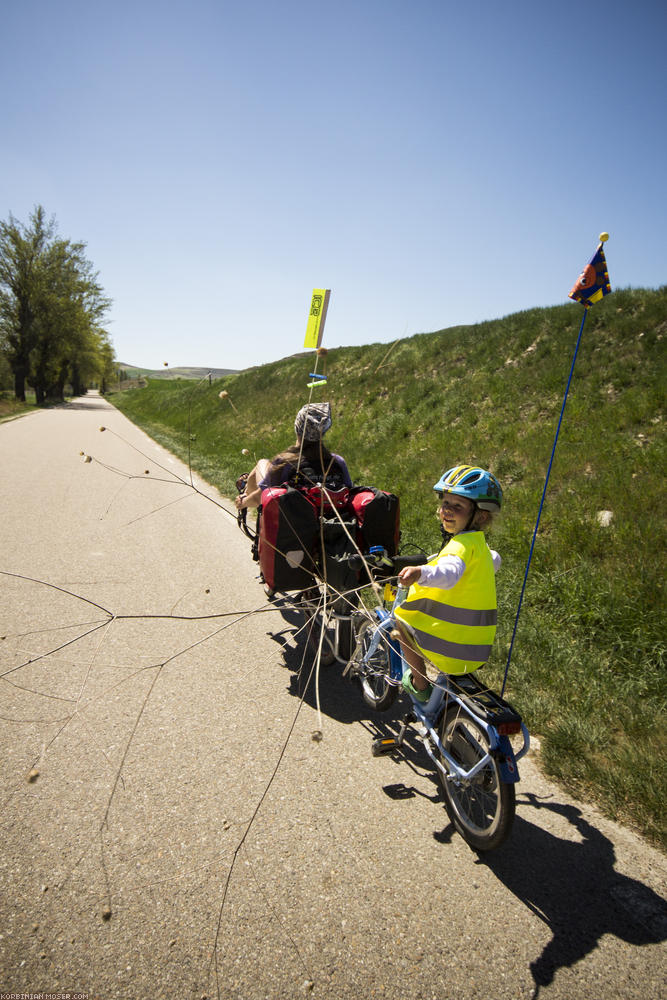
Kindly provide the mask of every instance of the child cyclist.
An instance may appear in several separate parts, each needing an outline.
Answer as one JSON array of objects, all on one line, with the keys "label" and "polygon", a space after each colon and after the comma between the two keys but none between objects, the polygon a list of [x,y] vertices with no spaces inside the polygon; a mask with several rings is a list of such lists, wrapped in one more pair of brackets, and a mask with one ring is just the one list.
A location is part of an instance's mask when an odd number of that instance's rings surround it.
[{"label": "child cyclist", "polygon": [[425,658],[447,674],[461,674],[473,671],[485,663],[490,655],[496,629],[497,612],[495,574],[500,565],[500,556],[488,547],[484,533],[502,504],[502,489],[492,474],[478,467],[459,465],[448,470],[434,486],[441,499],[439,514],[444,530],[450,537],[443,549],[424,566],[405,567],[398,575],[399,585],[410,587],[406,599],[394,612],[397,619],[402,654],[409,667],[403,677],[403,688],[420,702],[427,702],[433,688],[426,675]]}]

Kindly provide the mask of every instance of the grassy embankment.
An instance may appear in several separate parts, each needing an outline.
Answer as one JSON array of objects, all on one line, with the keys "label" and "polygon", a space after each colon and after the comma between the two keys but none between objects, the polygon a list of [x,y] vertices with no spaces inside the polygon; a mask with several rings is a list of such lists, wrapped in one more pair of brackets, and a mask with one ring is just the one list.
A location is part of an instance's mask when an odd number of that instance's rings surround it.
[{"label": "grassy embankment", "polygon": [[[656,842],[665,844],[666,740],[663,583],[665,542],[664,498],[665,438],[663,406],[667,288],[617,291],[590,310],[569,396],[525,596],[506,692],[541,739],[544,768],[580,796],[594,797],[607,814],[634,825]],[[394,491],[401,497],[403,541],[436,550],[439,542],[432,485],[444,467],[461,462],[478,463],[495,471],[505,489],[505,510],[489,539],[504,557],[498,580],[500,628],[488,675],[492,684],[501,682],[538,506],[581,317],[581,307],[569,304],[514,314],[497,321],[410,337],[393,344],[331,350],[326,360],[330,386],[313,391],[313,399],[330,398],[336,419],[328,443],[346,457],[355,481]],[[293,439],[293,415],[305,401],[313,357],[310,353],[254,368],[209,384],[150,382],[147,388],[113,397],[119,408],[168,448],[186,458],[189,425],[193,468],[231,497],[236,477],[253,463],[240,450],[270,457]],[[596,519],[599,511],[612,511],[611,525],[604,527]]]}]

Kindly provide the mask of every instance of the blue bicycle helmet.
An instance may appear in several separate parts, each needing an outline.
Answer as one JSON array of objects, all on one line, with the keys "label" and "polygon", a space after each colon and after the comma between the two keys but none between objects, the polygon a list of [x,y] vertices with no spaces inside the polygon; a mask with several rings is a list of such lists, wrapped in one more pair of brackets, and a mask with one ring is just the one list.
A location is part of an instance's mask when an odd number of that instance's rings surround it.
[{"label": "blue bicycle helmet", "polygon": [[480,509],[492,511],[500,510],[502,502],[502,490],[496,478],[486,470],[468,465],[459,465],[447,470],[433,488],[438,493],[452,493],[469,499]]}]

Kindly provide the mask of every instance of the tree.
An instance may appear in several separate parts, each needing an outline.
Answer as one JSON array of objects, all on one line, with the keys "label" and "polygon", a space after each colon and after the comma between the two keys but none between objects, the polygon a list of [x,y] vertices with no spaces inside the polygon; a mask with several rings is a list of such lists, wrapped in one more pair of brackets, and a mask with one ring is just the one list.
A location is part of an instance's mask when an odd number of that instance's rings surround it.
[{"label": "tree", "polygon": [[13,382],[13,377],[11,368],[7,356],[7,350],[0,337],[0,392],[10,389]]},{"label": "tree", "polygon": [[84,244],[56,239],[48,249],[43,260],[45,279],[40,311],[36,321],[37,334],[32,354],[32,369],[29,381],[34,386],[38,404],[48,398],[63,399],[65,382],[70,381],[75,394],[80,394],[99,371],[99,323],[108,305],[91,264],[85,257]]},{"label": "tree", "polygon": [[109,340],[106,331],[101,330],[99,335],[100,337],[100,369],[98,379],[101,393],[105,394],[114,378],[116,369],[114,349]]},{"label": "tree", "polygon": [[85,244],[57,238],[55,221],[46,222],[43,207],[37,206],[31,216],[29,226],[23,226],[10,215],[9,221],[0,225],[0,331],[7,345],[7,357],[14,373],[16,398],[25,399],[25,382],[34,387],[38,404],[49,398],[63,399],[66,382],[71,382],[75,395],[84,392],[89,382],[98,379],[107,362],[102,350],[105,344],[109,347],[108,336],[100,324],[110,305],[91,263],[85,256]]},{"label": "tree", "polygon": [[31,226],[26,228],[10,214],[9,221],[0,223],[0,324],[7,346],[7,355],[13,374],[16,399],[25,400],[25,382],[30,372],[30,355],[35,343],[36,333],[35,320],[40,310],[41,268],[42,257],[49,243],[54,238],[55,222],[46,222],[44,208],[37,206],[30,218]]}]

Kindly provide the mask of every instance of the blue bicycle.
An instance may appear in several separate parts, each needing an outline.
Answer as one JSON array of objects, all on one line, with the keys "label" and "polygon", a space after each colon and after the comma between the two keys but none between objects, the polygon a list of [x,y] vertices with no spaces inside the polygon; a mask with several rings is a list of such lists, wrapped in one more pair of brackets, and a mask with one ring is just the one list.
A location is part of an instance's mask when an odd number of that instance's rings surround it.
[{"label": "blue bicycle", "polygon": [[[391,754],[400,748],[410,725],[416,724],[426,750],[435,765],[447,812],[454,827],[474,850],[481,852],[497,848],[509,836],[515,812],[515,785],[519,778],[517,763],[528,751],[530,743],[529,733],[520,716],[511,705],[481,682],[476,672],[457,676],[439,673],[429,700],[422,704],[409,695],[410,707],[396,736],[380,737],[373,742],[373,755]],[[402,691],[401,679],[407,667],[401,655],[393,611],[406,597],[408,589],[385,584],[384,604],[374,609],[371,617],[356,616],[354,623],[354,650],[344,673],[359,679],[364,699],[376,711],[386,711]],[[375,578],[395,575],[403,566],[424,564],[426,556],[389,557],[385,554],[374,553],[365,560]],[[521,734],[524,743],[517,752],[513,748],[510,737]]]}]

